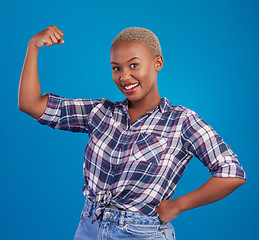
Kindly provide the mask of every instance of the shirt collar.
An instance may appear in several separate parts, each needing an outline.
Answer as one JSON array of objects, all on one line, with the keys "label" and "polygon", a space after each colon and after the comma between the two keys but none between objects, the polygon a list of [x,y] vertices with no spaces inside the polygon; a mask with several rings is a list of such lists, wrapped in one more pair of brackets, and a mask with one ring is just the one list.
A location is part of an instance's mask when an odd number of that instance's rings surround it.
[{"label": "shirt collar", "polygon": [[[153,109],[157,109],[158,108],[161,113],[163,113],[169,111],[170,111],[174,108],[170,101],[165,97],[161,99],[161,102]],[[126,109],[128,109],[128,99],[126,98],[120,102],[118,102],[118,105],[124,107]]]},{"label": "shirt collar", "polygon": [[159,105],[158,105],[160,108],[160,110],[163,114],[165,112],[172,111],[174,107],[169,100],[165,97],[163,98],[162,99]]}]

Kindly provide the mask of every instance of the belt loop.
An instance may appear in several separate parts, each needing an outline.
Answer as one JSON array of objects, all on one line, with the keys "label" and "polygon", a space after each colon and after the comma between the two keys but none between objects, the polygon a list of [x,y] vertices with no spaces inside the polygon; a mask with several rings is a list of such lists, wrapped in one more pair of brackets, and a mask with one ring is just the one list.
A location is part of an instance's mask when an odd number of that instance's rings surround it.
[{"label": "belt loop", "polygon": [[119,222],[119,226],[123,226],[125,214],[125,211],[121,211],[120,214],[121,212]]},{"label": "belt loop", "polygon": [[164,228],[167,224],[167,222],[162,222],[161,220],[161,223],[159,227],[160,230]]}]

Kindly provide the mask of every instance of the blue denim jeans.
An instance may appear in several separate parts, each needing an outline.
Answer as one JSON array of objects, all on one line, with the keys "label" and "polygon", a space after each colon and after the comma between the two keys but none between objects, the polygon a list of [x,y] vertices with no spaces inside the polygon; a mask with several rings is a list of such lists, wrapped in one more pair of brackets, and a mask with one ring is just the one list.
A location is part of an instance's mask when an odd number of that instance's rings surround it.
[{"label": "blue denim jeans", "polygon": [[158,217],[153,217],[138,213],[129,212],[121,211],[109,208],[106,208],[102,218],[98,220],[92,224],[92,219],[93,213],[95,209],[95,205],[86,199],[84,207],[82,211],[81,218],[78,228],[75,234],[74,240],[121,240],[126,239],[131,240],[135,239],[162,240],[175,240],[175,234],[174,229],[171,223],[165,223],[160,221]]}]

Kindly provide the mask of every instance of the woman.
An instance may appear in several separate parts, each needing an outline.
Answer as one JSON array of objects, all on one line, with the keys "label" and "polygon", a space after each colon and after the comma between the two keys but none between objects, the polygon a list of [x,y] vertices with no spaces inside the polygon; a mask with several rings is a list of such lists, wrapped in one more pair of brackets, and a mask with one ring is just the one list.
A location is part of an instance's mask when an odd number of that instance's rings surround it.
[{"label": "woman", "polygon": [[[205,121],[194,112],[181,106],[174,106],[165,98],[160,99],[157,83],[158,73],[163,66],[163,60],[160,44],[156,36],[149,30],[142,28],[129,28],[122,31],[114,40],[111,47],[111,57],[112,77],[118,88],[126,97],[122,102],[112,102],[104,98],[95,100],[91,99],[66,99],[50,93],[43,96],[41,94],[37,68],[37,55],[40,47],[64,43],[62,31],[55,26],[51,26],[36,34],[29,42],[20,82],[19,93],[19,109],[34,117],[40,123],[56,129],[88,133],[89,137],[84,156],[84,173],[85,183],[82,191],[86,197],[85,206],[81,215],[81,220],[75,235],[75,240],[84,239],[175,239],[174,229],[170,221],[177,217],[181,212],[214,202],[225,197],[245,182],[245,174],[235,155],[230,148]],[[181,197],[171,200],[178,182],[182,175],[186,166],[194,155],[209,169],[213,176],[198,189]]]}]

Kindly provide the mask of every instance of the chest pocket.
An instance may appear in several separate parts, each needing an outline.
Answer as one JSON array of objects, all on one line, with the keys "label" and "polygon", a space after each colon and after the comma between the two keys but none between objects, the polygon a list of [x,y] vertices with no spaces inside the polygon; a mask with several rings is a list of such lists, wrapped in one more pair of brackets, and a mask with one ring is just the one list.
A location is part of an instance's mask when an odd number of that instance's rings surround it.
[{"label": "chest pocket", "polygon": [[145,161],[153,163],[151,164],[159,165],[162,156],[166,147],[167,143],[167,139],[162,137],[157,136],[152,134],[143,134],[141,133],[137,141],[133,144],[132,151],[132,160],[137,161]]}]

